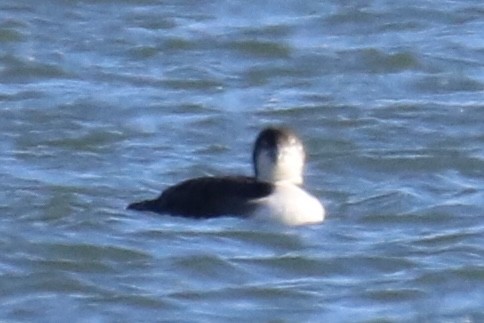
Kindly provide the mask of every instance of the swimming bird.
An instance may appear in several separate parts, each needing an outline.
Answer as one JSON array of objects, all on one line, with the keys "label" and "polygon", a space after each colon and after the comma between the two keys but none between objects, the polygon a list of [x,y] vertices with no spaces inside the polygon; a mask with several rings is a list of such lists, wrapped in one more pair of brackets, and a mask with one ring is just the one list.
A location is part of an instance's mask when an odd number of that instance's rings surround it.
[{"label": "swimming bird", "polygon": [[150,211],[158,213],[199,219],[226,216],[266,218],[272,218],[289,225],[299,225],[323,222],[325,215],[324,208],[318,199],[308,193],[302,188],[303,180],[303,171],[306,157],[302,142],[292,130],[284,127],[269,127],[262,130],[256,138],[252,154],[254,177],[244,176],[202,177],[189,179],[168,188],[155,199],[147,200],[130,204],[126,209],[141,211]]}]

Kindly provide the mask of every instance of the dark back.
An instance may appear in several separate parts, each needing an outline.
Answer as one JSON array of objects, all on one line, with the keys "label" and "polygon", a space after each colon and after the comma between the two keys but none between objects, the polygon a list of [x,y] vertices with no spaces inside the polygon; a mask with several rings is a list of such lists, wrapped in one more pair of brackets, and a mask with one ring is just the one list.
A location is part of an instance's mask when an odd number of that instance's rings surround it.
[{"label": "dark back", "polygon": [[254,200],[260,198],[267,196],[272,192],[274,188],[272,184],[264,182],[260,182],[251,177],[235,176],[229,177],[204,177],[192,179],[182,182],[165,190],[158,199],[154,200],[151,204],[156,209],[151,209],[151,211],[196,218],[205,218],[216,217],[225,215],[246,216],[250,214],[255,208]]}]

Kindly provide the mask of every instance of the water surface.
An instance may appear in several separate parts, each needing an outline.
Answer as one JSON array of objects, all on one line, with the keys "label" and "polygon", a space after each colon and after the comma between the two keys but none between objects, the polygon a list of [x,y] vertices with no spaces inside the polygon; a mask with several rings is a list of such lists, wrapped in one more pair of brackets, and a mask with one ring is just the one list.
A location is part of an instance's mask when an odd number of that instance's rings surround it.
[{"label": "water surface", "polygon": [[[7,0],[0,5],[0,215],[0,319],[8,322],[33,321],[125,322],[142,321],[240,321],[479,322],[484,320],[484,145],[484,40],[484,7],[480,1],[353,1],[265,1],[216,1],[202,5],[197,1],[46,1],[42,4]],[[200,221],[124,211],[129,202],[155,196],[165,187],[192,176],[251,173],[250,148],[259,129],[270,124],[287,124],[301,135],[309,152],[305,186],[326,205],[328,216],[324,224],[298,228],[228,218]]]}]

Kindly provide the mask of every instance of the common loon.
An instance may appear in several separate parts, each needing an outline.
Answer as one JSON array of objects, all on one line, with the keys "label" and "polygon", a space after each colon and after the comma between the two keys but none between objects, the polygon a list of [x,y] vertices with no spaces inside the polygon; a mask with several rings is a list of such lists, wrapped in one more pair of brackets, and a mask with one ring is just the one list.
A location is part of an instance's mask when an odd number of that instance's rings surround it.
[{"label": "common loon", "polygon": [[325,215],[325,209],[317,199],[302,189],[305,152],[301,140],[289,129],[281,127],[269,127],[260,132],[254,144],[252,159],[255,177],[241,176],[205,177],[190,179],[168,188],[156,199],[143,201],[130,204],[127,208],[131,210],[146,211],[192,218],[210,218],[222,216],[228,216],[272,218],[289,225],[299,225],[323,222]]}]

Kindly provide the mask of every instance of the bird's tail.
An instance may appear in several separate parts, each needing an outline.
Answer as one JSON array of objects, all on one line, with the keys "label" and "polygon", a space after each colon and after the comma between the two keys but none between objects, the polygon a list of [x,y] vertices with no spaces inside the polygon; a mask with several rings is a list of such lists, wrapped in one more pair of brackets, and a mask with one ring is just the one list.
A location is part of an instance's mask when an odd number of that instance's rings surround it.
[{"label": "bird's tail", "polygon": [[157,200],[144,200],[146,201],[137,202],[129,204],[127,207],[128,210],[147,211],[155,211],[157,208]]}]

